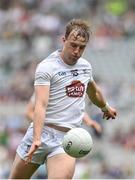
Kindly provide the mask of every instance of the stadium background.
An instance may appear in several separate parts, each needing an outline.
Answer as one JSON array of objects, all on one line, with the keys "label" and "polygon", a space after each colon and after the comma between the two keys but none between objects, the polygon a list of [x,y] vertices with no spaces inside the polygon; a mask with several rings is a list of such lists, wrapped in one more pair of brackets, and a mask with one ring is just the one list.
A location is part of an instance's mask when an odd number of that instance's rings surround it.
[{"label": "stadium background", "polygon": [[[101,87],[110,104],[115,106],[118,110],[118,116],[116,121],[107,121],[103,120],[99,109],[89,103],[86,97],[86,109],[93,119],[101,123],[104,132],[99,136],[93,129],[89,129],[94,141],[94,146],[90,155],[78,161],[74,178],[82,179],[86,178],[109,178],[135,178],[135,155],[134,151],[135,147],[135,95],[135,9],[135,0],[0,0],[0,178],[7,178],[10,170],[15,153],[16,148],[27,128],[29,124],[25,117],[25,111],[26,105],[33,91],[33,81],[36,64],[43,59],[54,50],[60,48],[60,37],[64,30],[65,24],[72,18],[82,18],[87,20],[91,25],[93,33],[92,37],[84,55],[91,63],[93,67],[93,73],[96,80]],[[45,178],[43,165],[32,178]]]}]

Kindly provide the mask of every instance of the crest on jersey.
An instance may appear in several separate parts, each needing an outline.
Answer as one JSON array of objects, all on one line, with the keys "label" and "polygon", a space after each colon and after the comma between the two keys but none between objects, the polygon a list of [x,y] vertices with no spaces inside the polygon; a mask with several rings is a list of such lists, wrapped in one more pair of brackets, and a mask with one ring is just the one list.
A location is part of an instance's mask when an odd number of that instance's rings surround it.
[{"label": "crest on jersey", "polygon": [[75,70],[71,70],[71,74],[74,76],[78,76],[78,70],[77,69]]},{"label": "crest on jersey", "polygon": [[78,80],[74,80],[76,81],[72,81],[72,83],[70,85],[66,86],[66,92],[67,96],[72,97],[82,97],[84,93],[85,89],[85,85],[80,81]]}]

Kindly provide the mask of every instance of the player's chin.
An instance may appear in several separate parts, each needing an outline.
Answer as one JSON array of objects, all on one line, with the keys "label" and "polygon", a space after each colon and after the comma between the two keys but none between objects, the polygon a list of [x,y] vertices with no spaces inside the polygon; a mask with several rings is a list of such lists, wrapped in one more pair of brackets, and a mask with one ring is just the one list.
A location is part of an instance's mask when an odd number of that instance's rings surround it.
[{"label": "player's chin", "polygon": [[77,63],[78,59],[72,59],[71,64],[73,65]]},{"label": "player's chin", "polygon": [[72,64],[75,64],[78,60],[80,58],[76,57],[73,57],[72,60]]}]

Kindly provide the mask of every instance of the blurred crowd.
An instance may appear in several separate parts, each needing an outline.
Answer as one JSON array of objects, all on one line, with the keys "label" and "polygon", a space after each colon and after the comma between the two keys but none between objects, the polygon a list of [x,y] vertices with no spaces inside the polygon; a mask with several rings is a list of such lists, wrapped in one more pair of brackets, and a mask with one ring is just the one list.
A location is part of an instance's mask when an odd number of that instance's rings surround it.
[{"label": "blurred crowd", "polygon": [[1,78],[0,97],[1,101],[15,101],[19,100],[24,101],[30,96],[32,89],[27,86],[32,85],[33,81],[33,72],[35,67],[35,63],[39,61],[45,57],[56,48],[60,48],[60,36],[62,35],[63,29],[67,21],[73,18],[82,18],[87,20],[91,24],[93,33],[94,41],[90,44],[94,48],[98,48],[100,49],[105,47],[110,39],[114,39],[127,38],[134,36],[135,32],[135,11],[134,13],[135,4],[134,0],[108,0],[110,1],[102,0],[103,1],[95,0],[74,0],[73,2],[70,0],[50,0],[52,1],[46,0],[1,0],[0,3],[0,72]]},{"label": "blurred crowd", "polygon": [[[86,100],[86,109],[93,119],[99,122],[103,127],[103,133],[99,135],[93,129],[89,130],[92,135],[94,143],[94,147],[90,155],[80,161],[78,159],[75,178],[89,179],[90,178],[135,178],[135,172],[134,168],[135,162],[135,156],[133,152],[135,148],[135,128],[134,121],[135,117],[134,113],[135,99],[135,75],[131,79],[130,74],[134,71],[135,65],[135,56],[134,52],[135,42],[135,0],[129,0],[63,0],[1,0],[0,3],[0,126],[0,157],[0,178],[7,178],[10,170],[13,159],[15,154],[15,150],[27,128],[29,124],[25,117],[25,107],[33,91],[34,74],[37,63],[43,59],[53,51],[61,47],[60,38],[63,34],[65,24],[72,18],[82,18],[86,20],[91,24],[92,36],[85,55],[87,59],[91,62],[93,66],[95,79],[99,84],[110,103],[116,106],[119,112],[117,120],[113,122],[108,122],[102,119],[100,110],[93,106]],[[39,171],[35,174],[34,178],[45,178],[44,172],[44,168],[41,167]],[[108,62],[104,61],[108,53]],[[114,74],[117,68],[118,74]],[[108,68],[110,64],[111,69]],[[111,52],[114,52],[112,56]]]}]

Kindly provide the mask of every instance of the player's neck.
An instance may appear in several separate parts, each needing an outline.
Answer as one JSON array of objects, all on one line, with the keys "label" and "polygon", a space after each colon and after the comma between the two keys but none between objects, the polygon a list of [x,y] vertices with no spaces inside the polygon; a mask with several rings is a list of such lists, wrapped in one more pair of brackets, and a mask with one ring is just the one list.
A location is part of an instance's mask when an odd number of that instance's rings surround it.
[{"label": "player's neck", "polygon": [[75,65],[77,63],[75,63],[71,61],[70,60],[70,59],[65,56],[63,51],[61,51],[60,56],[63,62],[68,65],[71,66]]}]

